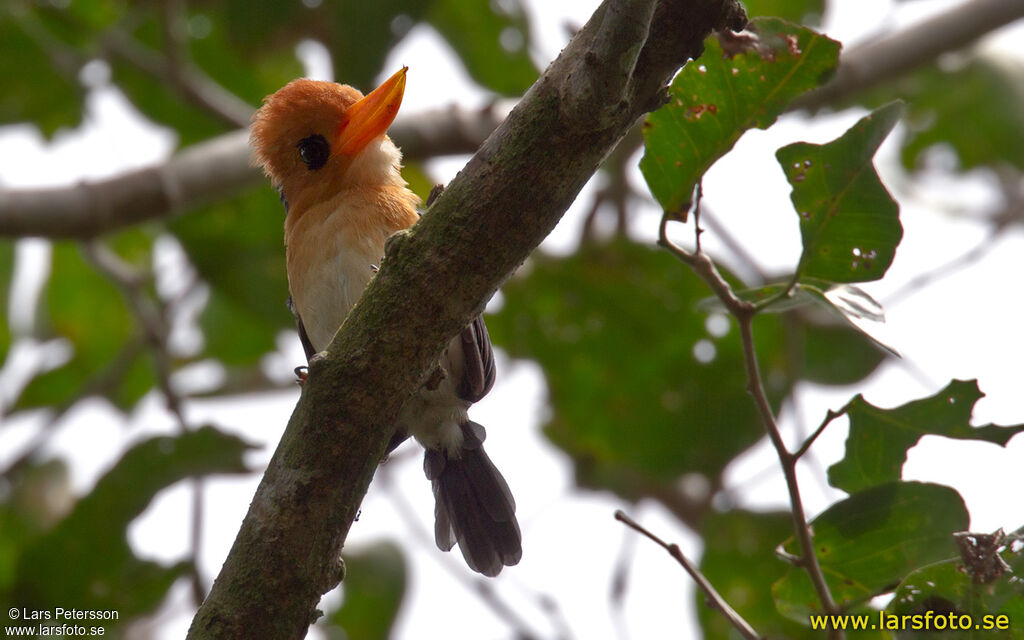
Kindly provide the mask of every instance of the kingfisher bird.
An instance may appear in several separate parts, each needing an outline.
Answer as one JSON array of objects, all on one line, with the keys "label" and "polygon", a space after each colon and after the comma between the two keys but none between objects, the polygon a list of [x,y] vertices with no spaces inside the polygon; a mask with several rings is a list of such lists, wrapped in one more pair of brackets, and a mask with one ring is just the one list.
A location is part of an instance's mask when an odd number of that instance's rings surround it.
[{"label": "kingfisher bird", "polygon": [[[250,135],[253,157],[279,192],[286,211],[284,229],[288,283],[299,336],[308,359],[325,349],[378,268],[389,236],[417,223],[419,200],[401,176],[401,152],[386,134],[401,104],[406,82],[406,66],[366,96],[351,86],[307,79],[294,80],[267,98],[253,117]],[[484,451],[485,428],[469,419],[468,408],[489,392],[495,380],[495,366],[490,339],[482,317],[478,317],[450,342],[439,363],[442,373],[412,395],[401,408],[389,452],[411,434],[425,449],[424,470],[431,482],[435,499],[435,538],[438,548],[448,552],[457,542],[470,569],[494,577],[506,566],[516,565],[522,556],[521,533],[515,514],[515,504],[507,483]]]}]

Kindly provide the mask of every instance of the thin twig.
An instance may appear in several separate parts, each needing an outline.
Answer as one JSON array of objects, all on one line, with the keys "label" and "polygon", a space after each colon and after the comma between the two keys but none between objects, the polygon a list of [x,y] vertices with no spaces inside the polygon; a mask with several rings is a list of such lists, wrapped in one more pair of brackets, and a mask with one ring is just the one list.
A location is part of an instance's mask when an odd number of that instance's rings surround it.
[{"label": "thin twig", "polygon": [[78,91],[82,91],[78,78],[81,67],[88,61],[79,51],[68,45],[43,26],[40,20],[34,14],[20,10],[9,10],[4,12],[3,17],[9,19],[45,54],[54,70],[67,82]]},{"label": "thin twig", "polygon": [[964,253],[933,269],[918,274],[884,299],[882,303],[884,307],[889,308],[934,283],[974,264],[990,252],[995,241],[1010,227],[997,221],[994,226],[990,227],[984,238],[973,247]]},{"label": "thin twig", "polygon": [[127,340],[107,365],[86,380],[75,395],[52,410],[45,422],[19,454],[7,467],[0,472],[0,478],[10,478],[35,457],[51,435],[55,427],[66,414],[82,399],[96,395],[106,395],[121,384],[136,359],[144,349],[145,343],[140,335]]},{"label": "thin twig", "polygon": [[804,442],[798,450],[792,454],[794,459],[798,460],[804,456],[816,440],[831,423],[835,419],[845,414],[846,409],[844,408],[837,413],[829,409],[823,421],[819,426]]},{"label": "thin twig", "polygon": [[143,45],[130,36],[117,30],[112,30],[102,38],[101,45],[106,53],[167,84],[186,100],[230,126],[247,127],[254,108],[211,78],[194,65],[185,60],[172,60],[168,57]]},{"label": "thin twig", "polygon": [[713,211],[703,204],[701,214],[701,219],[707,231],[711,232],[736,258],[745,267],[751,271],[756,280],[753,284],[763,284],[769,279],[767,275],[754,257],[722,222],[718,220]]},{"label": "thin twig", "polygon": [[[766,432],[775,449],[784,473],[789,494],[795,533],[801,549],[800,564],[808,574],[824,610],[830,614],[838,614],[839,610],[832,596],[815,553],[796,474],[797,457],[788,451],[781,435],[761,379],[752,330],[752,322],[760,307],[739,299],[730,286],[718,272],[710,258],[702,251],[689,252],[679,247],[668,238],[667,231],[669,218],[666,214],[662,219],[659,231],[659,243],[693,269],[708,285],[737,321],[740,329],[747,380],[747,389],[754,401]],[[830,638],[837,640],[845,637],[841,631],[831,629]]]},{"label": "thin twig", "polygon": [[[752,328],[752,321],[755,314],[754,311],[736,316],[739,325],[744,354],[744,361],[748,379],[747,390],[752,395],[770,440],[775,448],[783,470],[789,494],[796,536],[801,548],[801,564],[809,576],[824,609],[828,614],[838,614],[839,610],[831,594],[816,554],[800,492],[796,471],[797,458],[787,450],[763,386],[757,360]],[[837,638],[842,637],[841,631],[832,630],[829,637]]]},{"label": "thin twig", "polygon": [[666,249],[680,260],[691,267],[708,285],[724,304],[727,310],[734,314],[750,314],[754,312],[754,305],[737,297],[729,284],[721,275],[708,255],[703,252],[689,252],[675,244],[667,235],[668,216],[663,216],[660,224],[658,244]]},{"label": "thin twig", "polygon": [[627,236],[629,224],[628,206],[631,200],[640,196],[629,182],[629,172],[635,169],[635,163],[630,162],[643,143],[640,123],[630,129],[601,166],[599,172],[605,182],[596,192],[590,209],[585,217],[581,230],[580,243],[585,243],[593,239],[595,234],[594,230],[597,218],[604,204],[611,205],[615,214],[615,233],[621,236]]},{"label": "thin twig", "polygon": [[696,192],[693,209],[694,223],[694,235],[695,253],[702,253],[701,238],[703,231],[701,224],[701,219],[703,196],[703,180],[698,180],[696,187]]},{"label": "thin twig", "polygon": [[629,578],[629,572],[635,552],[635,543],[636,537],[632,535],[626,535],[623,539],[613,571],[609,596],[610,604],[610,612],[619,640],[626,640],[629,634],[624,611],[625,597],[628,590]]},{"label": "thin twig", "polygon": [[621,510],[616,510],[615,518],[647,537],[665,549],[686,571],[704,593],[710,605],[719,611],[740,634],[748,640],[758,640],[762,638],[744,618],[733,609],[715,589],[708,579],[684,555],[678,545],[667,543],[651,532],[633,520]]},{"label": "thin twig", "polygon": [[888,308],[938,281],[972,265],[982,259],[991,250],[993,245],[1009,230],[1018,227],[1024,219],[1024,175],[1014,169],[1009,169],[1004,172],[996,172],[1000,179],[1000,187],[1007,204],[999,211],[985,220],[990,225],[984,238],[968,251],[931,270],[918,274],[884,299],[882,305]]},{"label": "thin twig", "polygon": [[[503,601],[489,582],[471,576],[460,566],[453,562],[452,556],[448,554],[432,553],[431,555],[447,573],[468,591],[477,595],[482,603],[498,617],[506,622],[518,638],[526,640],[539,637],[524,619],[520,617],[514,608]],[[376,479],[379,485],[389,496],[399,516],[422,546],[435,550],[433,539],[422,525],[411,506],[400,491],[394,490],[390,469],[396,455],[392,456],[387,465],[382,465]]]},{"label": "thin twig", "polygon": [[[158,385],[164,395],[166,407],[174,417],[181,433],[187,433],[190,429],[183,410],[183,399],[173,386],[171,378],[171,360],[168,343],[170,311],[165,303],[148,295],[146,290],[153,275],[126,262],[99,240],[83,244],[84,254],[96,268],[117,286],[133,311],[142,328],[152,357]],[[196,607],[200,606],[207,595],[199,567],[199,557],[202,540],[203,518],[203,484],[201,478],[194,478],[191,484],[192,495],[190,541],[191,579],[191,590]]]}]

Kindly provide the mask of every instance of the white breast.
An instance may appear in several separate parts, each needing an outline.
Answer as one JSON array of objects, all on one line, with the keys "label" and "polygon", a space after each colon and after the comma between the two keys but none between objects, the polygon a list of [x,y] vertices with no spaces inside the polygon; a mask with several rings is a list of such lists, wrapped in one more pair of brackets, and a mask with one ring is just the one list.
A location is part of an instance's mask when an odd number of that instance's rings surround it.
[{"label": "white breast", "polygon": [[303,229],[304,239],[301,245],[308,254],[300,260],[289,257],[289,282],[294,304],[314,348],[318,351],[325,350],[352,307],[358,301],[383,256],[386,235],[382,232],[375,237],[360,236],[339,230],[337,224],[332,224],[329,215],[320,224],[314,223]]},{"label": "white breast", "polygon": [[372,265],[378,263],[370,259],[368,255],[359,255],[345,252],[337,255],[334,259],[322,263],[315,268],[316,272],[311,274],[311,284],[306,289],[303,299],[295,301],[296,307],[302,319],[308,336],[312,344],[317,351],[325,350],[352,307],[358,300],[373,274]]}]

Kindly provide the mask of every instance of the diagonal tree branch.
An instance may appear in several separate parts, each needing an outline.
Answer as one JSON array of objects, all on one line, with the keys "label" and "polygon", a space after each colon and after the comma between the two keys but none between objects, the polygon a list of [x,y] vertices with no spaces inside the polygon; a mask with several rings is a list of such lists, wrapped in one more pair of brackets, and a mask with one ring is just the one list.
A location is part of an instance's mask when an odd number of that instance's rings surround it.
[{"label": "diagonal tree branch", "polygon": [[[230,126],[246,126],[253,109],[249,104],[220,85],[179,53],[175,53],[175,43],[168,44],[172,54],[166,56],[141,44],[129,35],[113,29],[102,38],[101,45],[103,53],[123,61],[172,86],[186,99]],[[166,20],[163,24],[168,34],[173,33],[175,27]]]},{"label": "diagonal tree branch", "polygon": [[[712,29],[744,27],[744,11],[733,0],[659,0],[643,41],[629,41],[613,21],[602,21],[607,1],[570,43],[412,230],[393,239],[383,266],[322,357],[312,360],[299,402],[213,589],[194,619],[188,638],[302,638],[315,615],[316,603],[343,577],[339,554],[360,503],[390,437],[395,417],[408,395],[421,384],[450,339],[478,313],[495,290],[552,229],[592,173],[631,125],[656,102],[676,68],[701,51],[703,40]],[[584,72],[611,83],[612,94],[622,98],[614,104],[572,96],[570,76]],[[615,79],[607,66],[638,49],[631,74]],[[597,54],[595,65],[578,64],[589,51]],[[609,43],[607,50],[595,51],[590,46],[603,38]]]}]

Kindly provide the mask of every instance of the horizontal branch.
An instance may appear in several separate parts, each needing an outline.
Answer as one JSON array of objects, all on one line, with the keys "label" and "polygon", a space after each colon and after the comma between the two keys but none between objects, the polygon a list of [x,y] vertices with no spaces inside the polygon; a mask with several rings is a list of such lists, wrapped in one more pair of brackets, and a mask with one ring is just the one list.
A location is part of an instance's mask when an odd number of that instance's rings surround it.
[{"label": "horizontal branch", "polygon": [[[248,130],[237,130],[183,149],[161,164],[137,170],[106,179],[85,181],[66,187],[23,189],[0,189],[0,237],[40,236],[58,238],[87,238],[132,226],[148,220],[161,219],[188,211],[200,205],[233,195],[264,183],[259,171],[249,165]],[[399,118],[389,132],[401,147],[408,163],[433,157],[474,152],[505,117],[509,109],[505,103],[498,103],[485,108],[470,110],[454,107]]]},{"label": "horizontal branch", "polygon": [[[90,181],[67,187],[40,189],[0,189],[0,237],[34,236],[86,238],[152,219],[162,219],[260,184],[259,173],[248,166],[249,151],[244,132],[233,132],[182,150],[163,164],[103,180]],[[929,62],[942,53],[957,50],[997,28],[1024,16],[1024,3],[1019,0],[972,0],[918,25],[851,48],[844,53],[836,76],[825,86],[794,103],[791,108],[815,109],[832,105]],[[478,110],[451,108],[399,118],[390,131],[410,163],[433,157],[473,153],[508,114],[506,102]],[[646,58],[626,55],[600,78],[592,78],[592,86],[573,86],[574,91],[609,98],[608,78],[646,64]],[[649,0],[616,1],[611,14],[649,11]],[[637,22],[621,25],[621,33],[606,32],[603,37],[612,43],[623,34],[639,35]],[[132,49],[130,58],[158,67],[158,63]],[[596,60],[595,54],[579,58],[582,72]],[[115,38],[106,45],[127,47],[126,43]]]},{"label": "horizontal branch", "polygon": [[[648,35],[628,48],[639,51],[632,73],[605,88],[622,99],[613,104],[572,95],[570,75],[586,72],[607,78],[603,68],[621,44],[619,24],[602,18],[607,1],[569,44],[414,227],[391,241],[382,267],[322,357],[313,359],[297,406],[210,595],[193,620],[188,639],[304,638],[320,597],[343,577],[339,554],[365,492],[391,436],[395,419],[406,398],[423,382],[450,340],[477,314],[500,285],[552,229],[607,154],[661,94],[677,68],[702,50],[704,38],[714,29],[744,27],[745,16],[734,0],[658,0],[647,28],[625,30]],[[612,51],[594,50],[591,45],[602,40],[614,43]],[[588,51],[597,54],[594,66],[578,64]],[[562,109],[564,99],[571,94],[573,109]]]},{"label": "horizontal branch", "polygon": [[1024,17],[1024,0],[966,0],[961,4],[932,18],[902,30],[882,36],[851,48],[843,53],[836,75],[825,85],[793,103],[790,108],[813,110],[839,103],[853,95],[886,82],[932,62],[942,54],[963,48],[990,32]]}]

